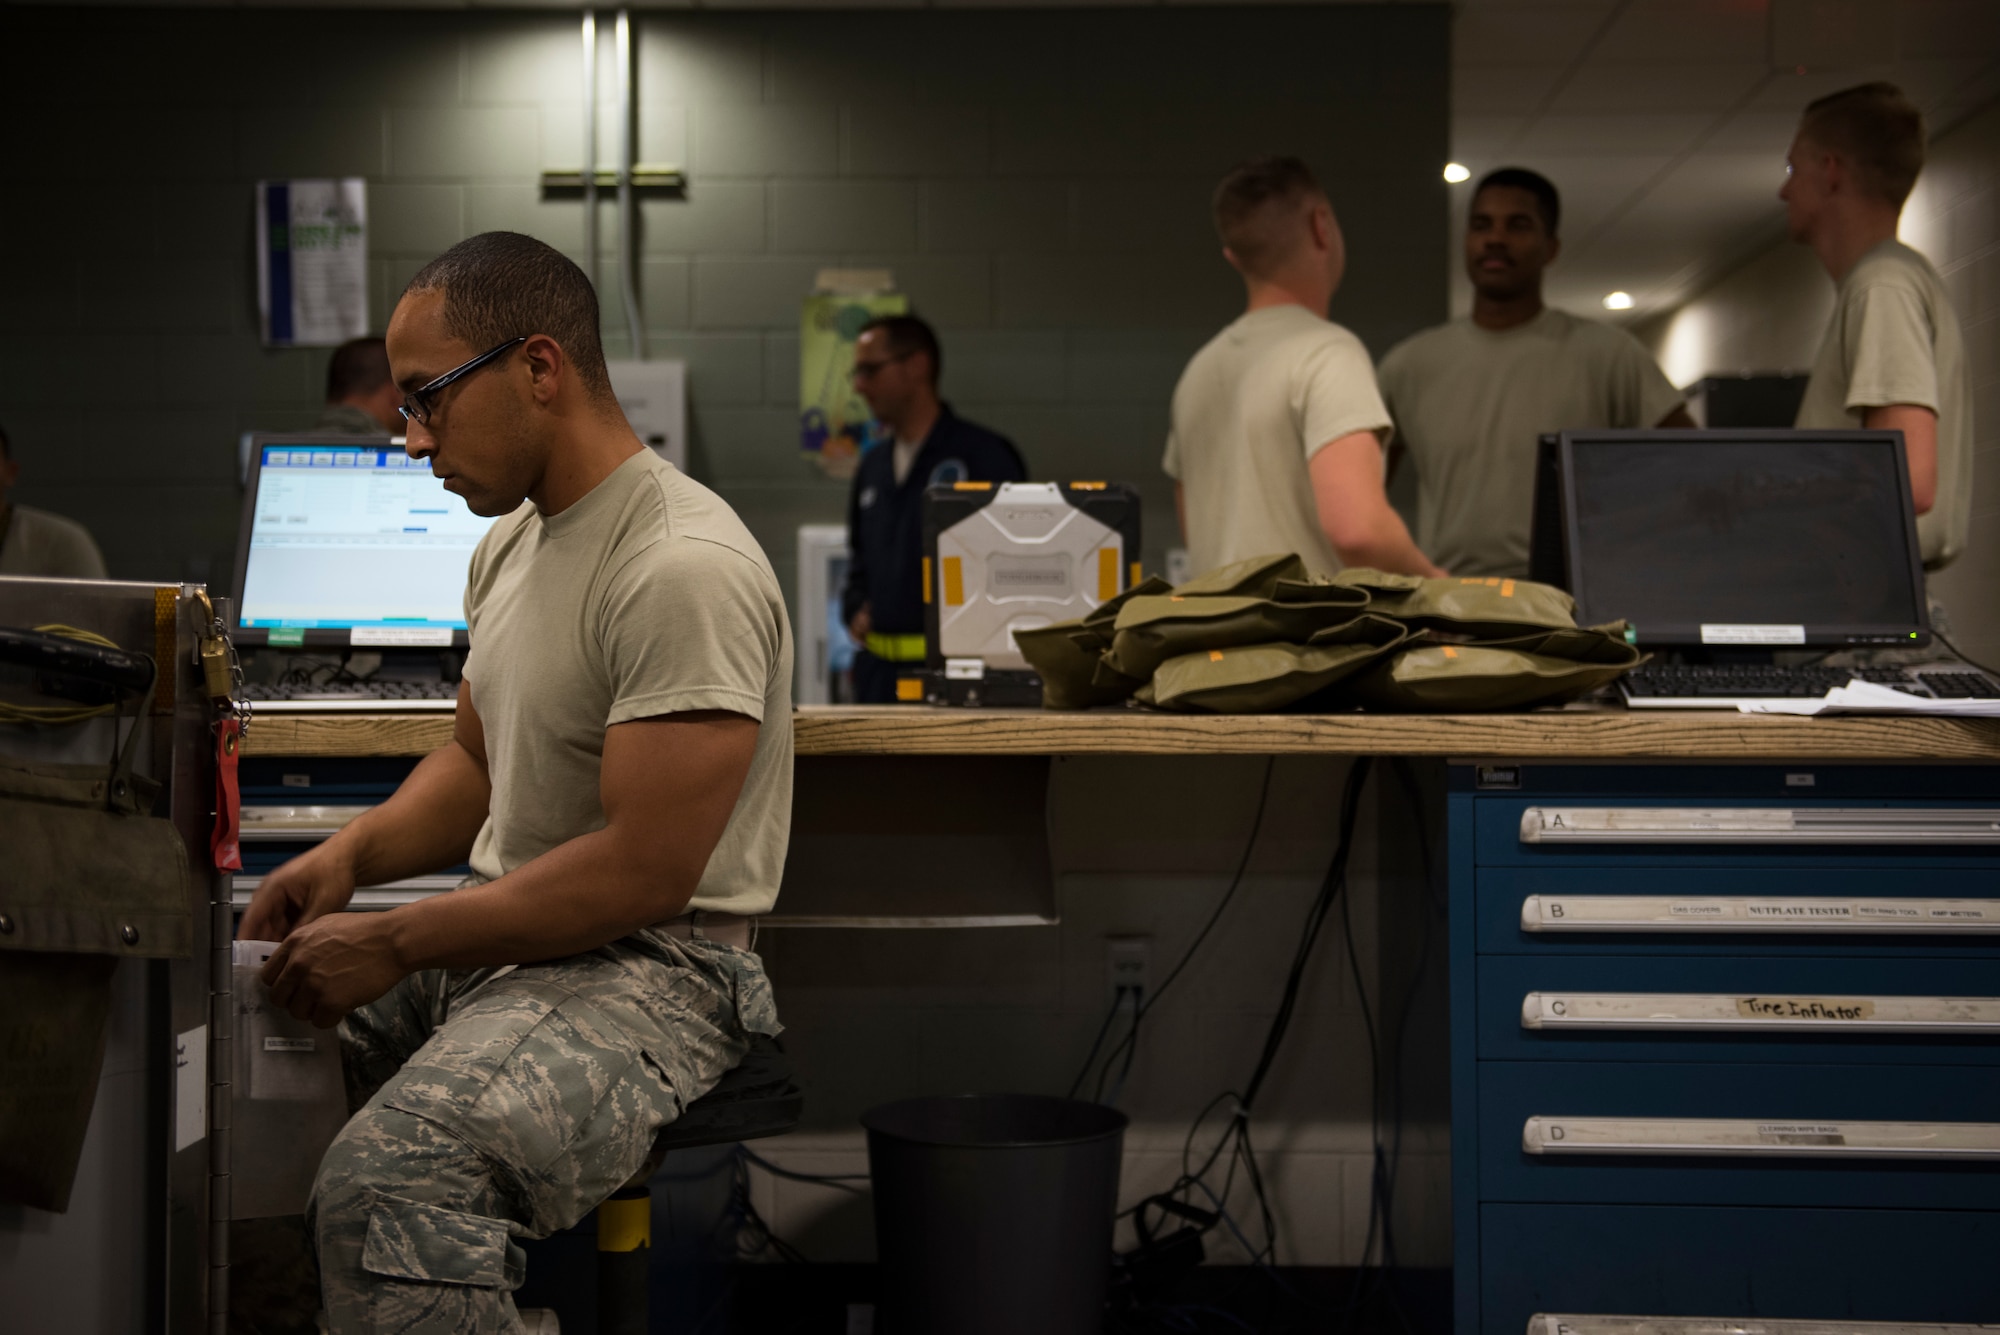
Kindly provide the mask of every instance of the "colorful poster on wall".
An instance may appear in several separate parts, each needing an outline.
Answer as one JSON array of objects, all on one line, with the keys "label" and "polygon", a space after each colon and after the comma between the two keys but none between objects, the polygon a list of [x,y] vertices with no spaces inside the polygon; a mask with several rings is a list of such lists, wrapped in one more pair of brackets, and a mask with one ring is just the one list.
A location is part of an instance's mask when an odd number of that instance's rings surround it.
[{"label": "colorful poster on wall", "polygon": [[864,325],[877,316],[907,313],[907,297],[890,291],[894,281],[886,271],[826,271],[819,276],[819,291],[806,299],[802,313],[800,403],[801,449],[831,477],[844,479],[852,476],[869,435],[870,417],[867,405],[854,390],[850,376],[855,344]]},{"label": "colorful poster on wall", "polygon": [[314,180],[261,181],[257,187],[258,282],[263,341],[266,346],[332,346],[369,333],[365,180],[358,178]]}]

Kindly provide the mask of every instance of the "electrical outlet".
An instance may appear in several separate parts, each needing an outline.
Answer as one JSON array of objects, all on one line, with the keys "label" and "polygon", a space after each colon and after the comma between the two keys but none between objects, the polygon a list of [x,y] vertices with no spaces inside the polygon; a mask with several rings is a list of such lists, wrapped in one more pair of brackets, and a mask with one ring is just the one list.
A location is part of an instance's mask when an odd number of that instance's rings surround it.
[{"label": "electrical outlet", "polygon": [[1107,936],[1107,982],[1108,998],[1115,1001],[1123,988],[1143,996],[1149,984],[1151,937],[1139,935]]}]

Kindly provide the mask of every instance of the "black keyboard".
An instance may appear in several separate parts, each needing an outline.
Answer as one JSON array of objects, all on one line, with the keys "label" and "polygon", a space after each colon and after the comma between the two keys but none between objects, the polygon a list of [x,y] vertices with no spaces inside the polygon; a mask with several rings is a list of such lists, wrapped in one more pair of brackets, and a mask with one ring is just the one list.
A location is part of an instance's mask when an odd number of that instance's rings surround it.
[{"label": "black keyboard", "polygon": [[1742,699],[1818,698],[1856,678],[1915,695],[1940,699],[2000,698],[2000,688],[1982,672],[1960,668],[1881,666],[1842,668],[1820,666],[1728,665],[1690,665],[1650,663],[1632,670],[1619,682],[1626,696],[1636,704],[1658,700],[1723,701]]},{"label": "black keyboard", "polygon": [[374,681],[359,683],[325,685],[284,684],[253,684],[243,687],[243,695],[254,711],[289,712],[446,711],[454,706],[458,691],[457,683],[441,681]]}]

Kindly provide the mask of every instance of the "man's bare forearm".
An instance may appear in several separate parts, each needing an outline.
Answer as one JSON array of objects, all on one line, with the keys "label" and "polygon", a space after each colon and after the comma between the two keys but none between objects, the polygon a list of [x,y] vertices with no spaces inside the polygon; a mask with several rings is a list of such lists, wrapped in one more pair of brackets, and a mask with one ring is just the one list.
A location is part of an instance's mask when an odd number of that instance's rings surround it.
[{"label": "man's bare forearm", "polygon": [[1438,577],[1446,573],[1428,559],[1416,545],[1399,517],[1385,506],[1385,514],[1370,533],[1351,545],[1335,544],[1336,552],[1345,567],[1369,567],[1393,573]]},{"label": "man's bare forearm", "polygon": [[430,898],[385,914],[399,962],[407,970],[528,963],[587,951],[683,913],[699,882],[703,867],[686,866],[663,875],[646,870],[647,863],[616,829],[606,828],[568,841],[493,882]]},{"label": "man's bare forearm", "polygon": [[492,788],[485,767],[456,740],[423,759],[389,799],[353,821],[323,847],[328,855],[345,858],[352,864],[356,885],[378,884],[432,872],[464,862],[486,818]]}]

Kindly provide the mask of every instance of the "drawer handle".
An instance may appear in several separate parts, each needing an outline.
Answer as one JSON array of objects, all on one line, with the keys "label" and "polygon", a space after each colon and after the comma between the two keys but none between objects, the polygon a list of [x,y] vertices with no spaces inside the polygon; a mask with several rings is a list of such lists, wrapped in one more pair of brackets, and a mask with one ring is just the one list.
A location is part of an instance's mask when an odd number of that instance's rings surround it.
[{"label": "drawer handle", "polygon": [[1585,1156],[1602,1155],[1678,1157],[1837,1158],[1943,1160],[2000,1160],[2000,1123],[1807,1121],[1530,1116],[1523,1126],[1523,1151],[1538,1156]]},{"label": "drawer handle", "polygon": [[1857,996],[1835,997],[1788,995],[1531,992],[1523,996],[1520,1027],[1531,1030],[1692,1032],[1873,1033],[1949,1034],[1966,1036],[2000,1034],[2000,998],[1923,996]]},{"label": "drawer handle", "polygon": [[1966,899],[1548,895],[1534,894],[1523,898],[1519,922],[1523,932],[1715,933],[1984,934],[2000,932],[2000,899]]},{"label": "drawer handle", "polygon": [[1522,811],[1518,835],[1522,844],[1826,844],[1981,845],[2000,844],[2000,809],[1836,808],[1532,807]]},{"label": "drawer handle", "polygon": [[1841,1320],[1744,1319],[1537,1314],[1529,1318],[1527,1335],[1991,1335],[2000,1327],[1985,1325],[1908,1323]]},{"label": "drawer handle", "polygon": [[241,810],[240,841],[245,842],[323,842],[372,807],[365,805],[312,805],[288,806],[244,805]]},{"label": "drawer handle", "polygon": [[[409,878],[381,885],[357,888],[348,906],[351,911],[384,910],[417,902],[456,889],[464,877],[452,875],[428,875]],[[232,906],[238,909],[247,908],[255,890],[261,884],[263,876],[234,876],[231,895]]]}]

